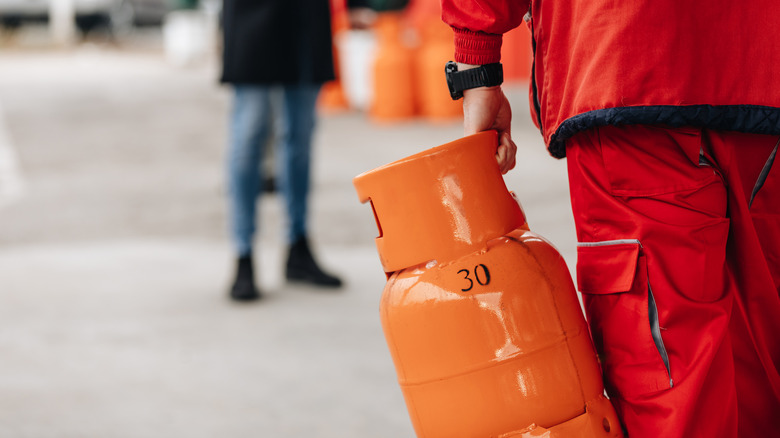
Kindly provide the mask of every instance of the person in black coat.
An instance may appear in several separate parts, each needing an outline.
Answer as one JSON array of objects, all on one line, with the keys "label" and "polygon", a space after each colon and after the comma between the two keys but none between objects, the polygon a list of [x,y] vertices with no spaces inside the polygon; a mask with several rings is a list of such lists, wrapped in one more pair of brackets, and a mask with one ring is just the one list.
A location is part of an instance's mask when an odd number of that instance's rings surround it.
[{"label": "person in black coat", "polygon": [[323,271],[313,257],[310,249],[306,226],[310,173],[311,143],[315,122],[315,103],[321,84],[334,78],[329,0],[224,0],[222,13],[223,49],[222,83],[229,84],[234,91],[229,128],[228,155],[229,216],[232,237],[237,257],[236,276],[229,293],[232,299],[241,301],[258,299],[261,295],[256,285],[253,269],[253,240],[256,227],[256,203],[263,181],[261,160],[266,142],[272,129],[272,113],[278,115],[273,131],[276,135],[277,182],[288,212],[288,235],[289,249],[285,275],[288,281],[300,281],[324,287],[341,287],[341,279]]}]

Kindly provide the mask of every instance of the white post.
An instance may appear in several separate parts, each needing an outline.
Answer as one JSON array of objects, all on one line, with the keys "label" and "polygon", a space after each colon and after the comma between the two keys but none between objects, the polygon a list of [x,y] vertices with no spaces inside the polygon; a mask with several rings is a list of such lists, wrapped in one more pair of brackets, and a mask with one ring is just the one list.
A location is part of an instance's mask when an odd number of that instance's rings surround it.
[{"label": "white post", "polygon": [[75,11],[73,0],[51,0],[49,14],[49,23],[50,31],[54,43],[60,46],[69,46],[73,44],[76,38]]}]

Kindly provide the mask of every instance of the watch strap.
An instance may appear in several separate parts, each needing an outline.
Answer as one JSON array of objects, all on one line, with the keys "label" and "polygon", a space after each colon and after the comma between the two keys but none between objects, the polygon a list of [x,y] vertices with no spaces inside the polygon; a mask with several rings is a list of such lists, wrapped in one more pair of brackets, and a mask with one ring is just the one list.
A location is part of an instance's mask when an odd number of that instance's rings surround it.
[{"label": "watch strap", "polygon": [[483,65],[477,67],[459,71],[456,63],[451,61],[446,64],[445,69],[447,83],[450,93],[452,99],[456,100],[462,98],[464,90],[485,86],[486,87],[497,86],[503,83],[503,69],[501,63],[494,63]]},{"label": "watch strap", "polygon": [[489,87],[503,84],[503,71],[501,63],[485,64],[478,67],[456,72],[453,76],[453,84],[456,89],[461,91],[484,86]]}]

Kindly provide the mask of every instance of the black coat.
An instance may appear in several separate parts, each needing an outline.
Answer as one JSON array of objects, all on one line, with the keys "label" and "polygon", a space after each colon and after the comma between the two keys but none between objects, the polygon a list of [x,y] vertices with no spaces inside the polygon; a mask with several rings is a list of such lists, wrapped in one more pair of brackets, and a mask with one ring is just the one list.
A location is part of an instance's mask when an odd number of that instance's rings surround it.
[{"label": "black coat", "polygon": [[225,83],[264,84],[322,83],[334,78],[329,0],[224,0],[222,14],[223,42],[223,65],[221,81]]}]

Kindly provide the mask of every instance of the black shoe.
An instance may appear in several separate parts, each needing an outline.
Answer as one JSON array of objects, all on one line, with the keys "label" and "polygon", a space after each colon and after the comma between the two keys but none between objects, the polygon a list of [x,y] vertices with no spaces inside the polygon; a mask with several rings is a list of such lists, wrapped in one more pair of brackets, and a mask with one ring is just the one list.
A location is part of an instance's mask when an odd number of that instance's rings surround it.
[{"label": "black shoe", "polygon": [[255,285],[254,279],[252,258],[251,255],[239,257],[237,264],[237,270],[236,277],[230,291],[230,298],[236,301],[250,301],[258,299],[261,295]]},{"label": "black shoe", "polygon": [[268,194],[275,194],[278,190],[275,176],[268,176],[263,179],[262,185],[262,192]]},{"label": "black shoe", "polygon": [[337,288],[342,286],[342,281],[337,277],[322,271],[314,259],[310,249],[306,238],[302,237],[289,247],[289,254],[286,267],[286,280],[302,282],[324,287]]}]

